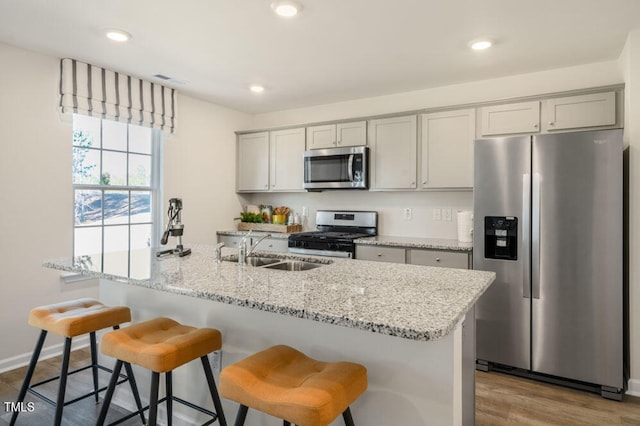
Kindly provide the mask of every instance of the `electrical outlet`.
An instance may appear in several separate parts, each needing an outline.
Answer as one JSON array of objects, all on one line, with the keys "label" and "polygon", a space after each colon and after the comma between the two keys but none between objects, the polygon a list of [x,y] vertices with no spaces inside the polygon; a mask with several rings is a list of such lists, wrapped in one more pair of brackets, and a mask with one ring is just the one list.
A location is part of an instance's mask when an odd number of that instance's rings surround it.
[{"label": "electrical outlet", "polygon": [[444,221],[451,221],[452,219],[452,209],[449,207],[442,209],[442,216]]},{"label": "electrical outlet", "polygon": [[210,364],[214,373],[220,373],[221,369],[222,350],[211,352],[208,356]]},{"label": "electrical outlet", "polygon": [[438,221],[442,220],[442,212],[440,208],[434,208],[433,211],[433,220]]},{"label": "electrical outlet", "polygon": [[307,217],[308,215],[308,208],[305,206],[303,206],[302,209],[302,215],[303,217]]},{"label": "electrical outlet", "polygon": [[403,211],[403,216],[404,220],[408,221],[412,220],[412,209],[410,208],[404,208]]}]

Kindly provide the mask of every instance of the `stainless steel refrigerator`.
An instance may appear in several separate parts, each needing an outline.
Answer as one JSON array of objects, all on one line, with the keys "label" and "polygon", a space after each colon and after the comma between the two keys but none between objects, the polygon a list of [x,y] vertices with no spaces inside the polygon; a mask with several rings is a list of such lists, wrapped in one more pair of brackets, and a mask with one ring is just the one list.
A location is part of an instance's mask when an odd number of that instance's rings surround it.
[{"label": "stainless steel refrigerator", "polygon": [[575,386],[595,388],[606,398],[620,399],[623,391],[623,168],[622,129],[475,140],[474,153],[474,228],[473,261],[474,269],[496,271],[497,279],[479,301],[476,310],[476,356],[478,369],[496,369],[553,381],[559,379]]}]

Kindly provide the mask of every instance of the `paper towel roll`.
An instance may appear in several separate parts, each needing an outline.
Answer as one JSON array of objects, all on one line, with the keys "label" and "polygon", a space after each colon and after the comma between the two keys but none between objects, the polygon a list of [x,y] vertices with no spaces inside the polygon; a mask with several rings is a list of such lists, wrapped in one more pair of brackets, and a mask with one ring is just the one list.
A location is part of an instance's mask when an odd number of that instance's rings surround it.
[{"label": "paper towel roll", "polygon": [[473,211],[457,211],[457,218],[458,242],[472,242],[473,228]]}]

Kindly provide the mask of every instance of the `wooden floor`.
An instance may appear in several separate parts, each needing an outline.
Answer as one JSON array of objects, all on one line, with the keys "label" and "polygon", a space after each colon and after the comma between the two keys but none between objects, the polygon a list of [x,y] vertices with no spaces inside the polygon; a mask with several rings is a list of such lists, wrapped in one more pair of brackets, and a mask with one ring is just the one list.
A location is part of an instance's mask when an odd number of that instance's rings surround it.
[{"label": "wooden floor", "polygon": [[595,394],[493,372],[488,373],[476,371],[476,425],[599,425],[640,425],[640,398],[625,395],[622,402],[607,400]]},{"label": "wooden floor", "polygon": [[[488,373],[476,372],[476,425],[506,425],[640,425],[640,397],[625,396],[622,403],[604,399],[598,395],[493,372]],[[86,426],[94,423],[101,406],[89,398],[80,402],[66,407],[63,425],[76,426]],[[28,394],[27,401],[34,401],[36,405],[33,413],[19,414],[17,425],[43,425],[50,424],[53,417],[53,408]],[[0,400],[5,403],[15,400],[25,372],[25,368],[21,368],[0,375]],[[91,387],[91,376],[82,372],[73,376],[68,385],[69,392],[78,394]],[[36,372],[35,381],[57,374],[60,362],[59,357],[41,362]],[[88,350],[82,349],[73,353],[71,364],[78,366],[88,363],[89,355]],[[3,404],[0,410],[0,425],[8,425],[11,414],[7,412]],[[139,419],[135,418],[123,423],[125,425],[140,425]],[[101,383],[107,383],[108,377],[107,373],[101,373]],[[108,418],[117,418],[120,414],[113,410]],[[56,389],[54,385],[47,390],[55,396]]]}]

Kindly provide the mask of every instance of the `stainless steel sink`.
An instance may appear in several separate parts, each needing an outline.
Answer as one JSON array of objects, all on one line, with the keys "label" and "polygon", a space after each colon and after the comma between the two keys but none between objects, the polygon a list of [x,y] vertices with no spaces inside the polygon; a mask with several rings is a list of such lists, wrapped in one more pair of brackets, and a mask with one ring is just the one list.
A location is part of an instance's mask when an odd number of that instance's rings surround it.
[{"label": "stainless steel sink", "polygon": [[281,259],[268,257],[257,257],[251,256],[246,259],[246,263],[251,266],[259,267],[276,263],[281,262]]},{"label": "stainless steel sink", "polygon": [[[246,265],[258,268],[262,268],[286,271],[304,271],[314,269],[333,262],[320,260],[316,261],[310,260],[301,260],[282,257],[272,257],[250,256],[246,258]],[[237,262],[238,258],[237,255],[231,255],[222,259],[222,260],[230,262]]]},{"label": "stainless steel sink", "polygon": [[284,261],[264,266],[264,268],[269,269],[289,271],[304,271],[317,268],[323,266],[323,263],[315,263],[297,260],[286,260]]}]

